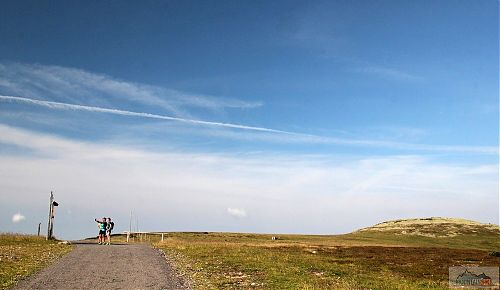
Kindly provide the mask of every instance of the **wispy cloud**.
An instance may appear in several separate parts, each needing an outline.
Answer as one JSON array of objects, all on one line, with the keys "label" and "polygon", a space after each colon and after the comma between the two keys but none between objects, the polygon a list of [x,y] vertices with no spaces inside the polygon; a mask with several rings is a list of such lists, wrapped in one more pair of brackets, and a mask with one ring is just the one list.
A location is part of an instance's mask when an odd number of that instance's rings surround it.
[{"label": "wispy cloud", "polygon": [[54,109],[69,110],[76,110],[92,112],[103,113],[127,116],[165,120],[174,121],[199,125],[214,126],[231,128],[247,130],[269,132],[274,133],[293,134],[293,133],[284,131],[271,129],[267,128],[250,126],[218,122],[214,122],[192,119],[181,118],[163,115],[154,114],[142,112],[137,112],[122,110],[90,106],[71,104],[58,102],[46,101],[20,97],[10,96],[0,96],[0,100],[38,105]]},{"label": "wispy cloud", "polygon": [[375,66],[371,66],[357,67],[352,69],[352,71],[360,73],[372,75],[377,76],[388,79],[407,81],[417,81],[422,80],[422,77],[397,69],[388,67],[379,66]]},{"label": "wispy cloud", "polygon": [[[127,228],[131,208],[138,215],[145,230],[176,230],[329,233],[344,232],[389,219],[416,216],[457,216],[490,222],[498,222],[498,164],[462,165],[447,164],[423,157],[409,155],[380,157],[370,156],[348,158],[322,155],[248,154],[243,155],[181,152],[154,152],[95,142],[83,142],[2,125],[0,129],[0,143],[28,148],[38,154],[0,154],[0,163],[4,169],[0,177],[0,213],[14,207],[27,210],[43,219],[45,215],[45,197],[39,194],[45,189],[55,189],[62,207],[57,225],[61,235],[76,238],[92,234],[94,230],[93,224],[88,222],[90,215],[104,210],[117,219],[117,231]],[[233,214],[247,213],[246,218],[237,221],[228,218],[229,208]],[[16,229],[6,224],[0,219],[0,228],[7,230]],[[66,209],[72,209],[71,218],[67,216]],[[19,180],[31,180],[21,184]]]},{"label": "wispy cloud", "polygon": [[98,74],[79,69],[56,66],[33,65],[14,63],[0,63],[0,91],[5,94],[26,96],[39,99],[48,99],[85,105],[106,106],[118,102],[122,103],[126,101],[136,104],[158,107],[168,111],[176,116],[190,116],[189,108],[194,107],[216,111],[228,108],[254,108],[262,106],[262,101],[251,102],[230,98],[225,98],[189,93],[162,87],[124,81],[102,74]]},{"label": "wispy cloud", "polygon": [[[333,144],[347,146],[377,147],[404,150],[447,152],[456,152],[486,154],[498,154],[500,147],[492,146],[470,146],[448,145],[434,145],[418,144],[373,140],[366,140],[346,139],[308,134],[263,127],[250,126],[246,125],[190,119],[163,115],[106,108],[39,100],[21,97],[9,96],[4,96],[0,95],[0,101],[16,102],[41,106],[53,109],[68,110],[76,110],[110,114],[134,117],[156,119],[180,122],[195,125],[210,126],[250,131],[256,131],[262,133],[267,133],[272,135],[254,135],[254,139],[282,142],[295,142],[325,144]],[[248,137],[235,134],[231,132],[213,132],[211,133],[235,138]]]},{"label": "wispy cloud", "polygon": [[288,15],[284,20],[287,25],[283,25],[284,33],[286,37],[283,41],[287,44],[301,47],[311,51],[315,57],[320,57],[326,59],[335,59],[342,58],[343,50],[349,45],[350,41],[348,35],[345,31],[345,22],[341,20],[342,16],[337,9],[332,9],[331,3],[326,2],[324,3],[316,3],[302,7],[297,13]]},{"label": "wispy cloud", "polygon": [[343,15],[333,2],[311,4],[306,10],[301,10],[296,17],[289,20],[292,24],[287,26],[287,30],[292,30],[286,34],[293,43],[311,50],[314,56],[318,56],[328,60],[333,61],[346,67],[348,71],[375,76],[385,79],[410,82],[423,80],[423,77],[410,72],[402,68],[397,68],[386,65],[378,65],[371,63],[367,63],[361,56],[352,54],[352,48],[356,44],[349,30]]}]

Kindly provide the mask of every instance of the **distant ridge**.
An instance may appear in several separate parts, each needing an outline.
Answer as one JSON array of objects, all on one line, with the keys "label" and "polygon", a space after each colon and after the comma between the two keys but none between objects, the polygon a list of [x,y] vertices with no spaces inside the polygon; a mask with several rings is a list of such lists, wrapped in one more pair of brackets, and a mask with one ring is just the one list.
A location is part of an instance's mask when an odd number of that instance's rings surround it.
[{"label": "distant ridge", "polygon": [[399,235],[413,235],[431,237],[451,237],[463,235],[467,235],[500,234],[500,226],[493,224],[486,224],[475,221],[458,218],[431,217],[429,218],[423,218],[401,219],[379,223],[373,226],[361,229],[355,232],[384,232],[393,233]]}]

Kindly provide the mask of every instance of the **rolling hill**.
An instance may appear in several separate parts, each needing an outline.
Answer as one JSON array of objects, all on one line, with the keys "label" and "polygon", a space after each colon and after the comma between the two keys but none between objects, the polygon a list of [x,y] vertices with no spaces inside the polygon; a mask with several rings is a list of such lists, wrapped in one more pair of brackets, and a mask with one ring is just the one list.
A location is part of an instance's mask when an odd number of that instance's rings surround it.
[{"label": "rolling hill", "polygon": [[358,232],[376,232],[399,235],[410,235],[437,238],[454,237],[468,235],[478,236],[485,235],[500,235],[500,229],[498,225],[490,224],[486,224],[470,220],[455,218],[432,217],[430,218],[403,219],[383,222],[367,228],[360,229]]}]

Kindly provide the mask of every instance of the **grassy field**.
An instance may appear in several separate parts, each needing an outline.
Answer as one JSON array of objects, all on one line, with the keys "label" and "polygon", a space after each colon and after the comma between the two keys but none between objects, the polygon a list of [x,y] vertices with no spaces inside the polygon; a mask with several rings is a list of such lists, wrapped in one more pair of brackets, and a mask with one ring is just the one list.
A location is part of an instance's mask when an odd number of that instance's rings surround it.
[{"label": "grassy field", "polygon": [[13,286],[16,282],[42,268],[63,255],[71,251],[74,246],[68,245],[58,245],[56,241],[47,241],[43,238],[34,236],[26,235],[0,234],[0,287],[3,289]]},{"label": "grassy field", "polygon": [[215,288],[315,289],[349,288],[366,289],[414,289],[419,288],[448,289],[448,266],[464,265],[500,266],[500,258],[489,253],[500,250],[500,233],[497,226],[465,226],[451,222],[432,226],[415,224],[402,230],[397,227],[390,227],[383,230],[372,228],[344,235],[326,236],[302,235],[279,235],[279,240],[272,240],[271,235],[224,233],[169,233],[164,242],[154,242],[155,246],[162,249],[172,257],[182,273],[193,280],[194,284],[200,289]]}]

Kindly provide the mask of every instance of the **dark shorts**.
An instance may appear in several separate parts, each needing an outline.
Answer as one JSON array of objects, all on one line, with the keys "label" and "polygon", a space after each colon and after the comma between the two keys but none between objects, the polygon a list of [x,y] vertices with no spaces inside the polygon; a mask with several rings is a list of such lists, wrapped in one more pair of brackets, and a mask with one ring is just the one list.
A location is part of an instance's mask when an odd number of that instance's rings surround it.
[{"label": "dark shorts", "polygon": [[105,233],[108,235],[111,235],[111,230],[109,230]]},{"label": "dark shorts", "polygon": [[106,232],[102,230],[100,230],[99,233],[99,235],[106,235]]}]

